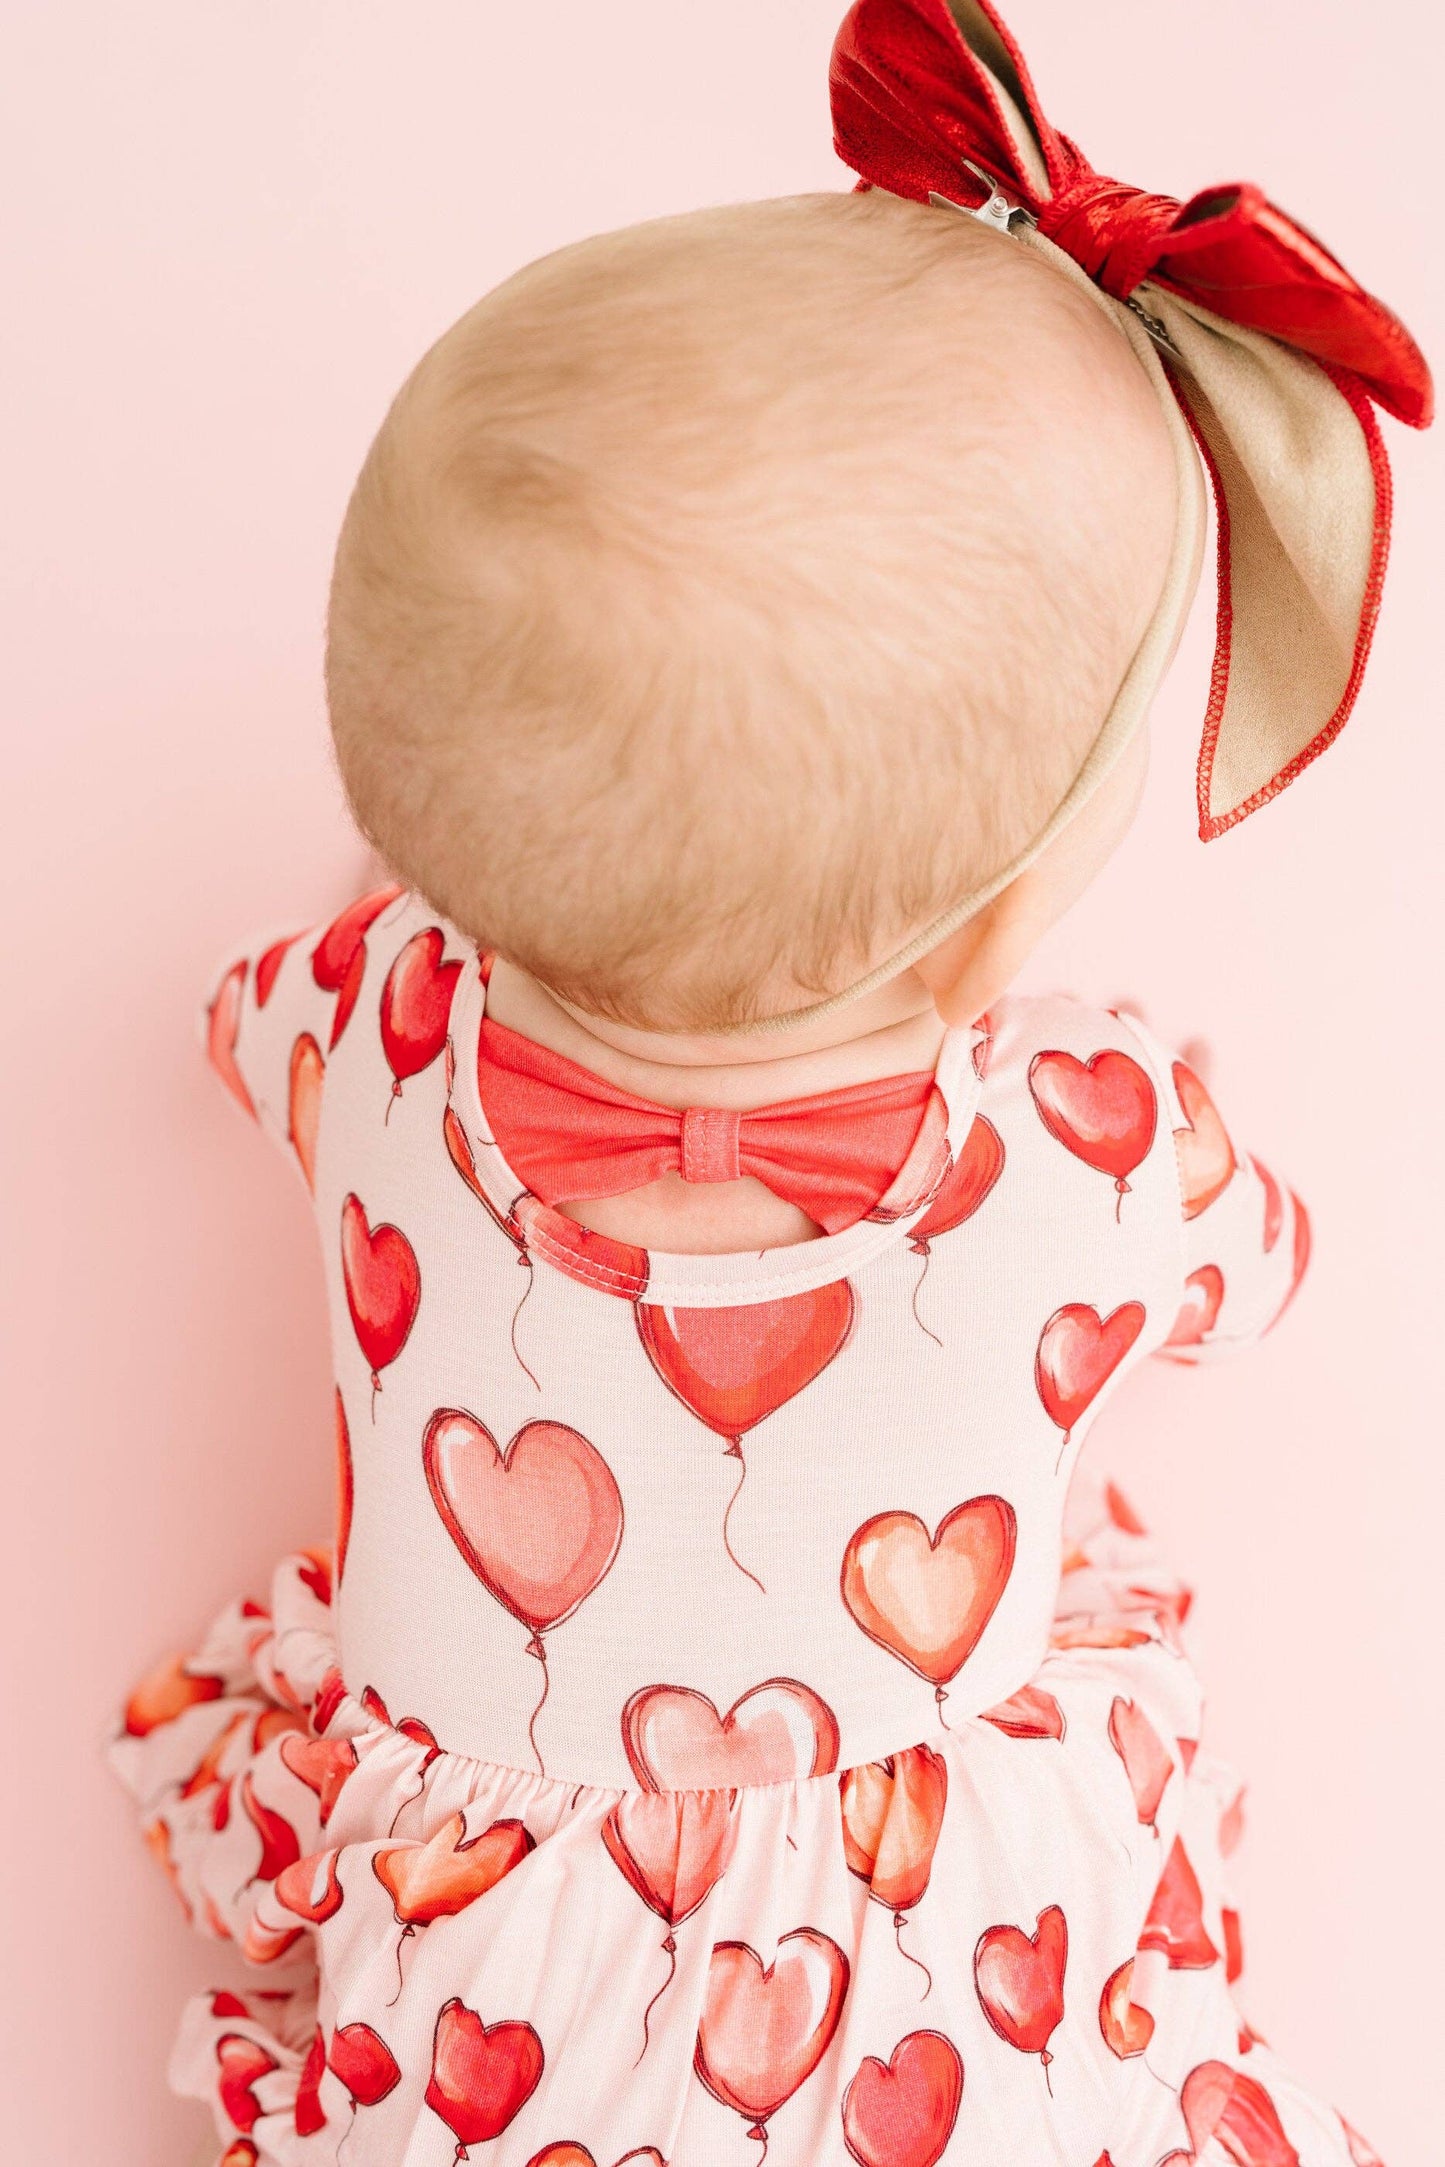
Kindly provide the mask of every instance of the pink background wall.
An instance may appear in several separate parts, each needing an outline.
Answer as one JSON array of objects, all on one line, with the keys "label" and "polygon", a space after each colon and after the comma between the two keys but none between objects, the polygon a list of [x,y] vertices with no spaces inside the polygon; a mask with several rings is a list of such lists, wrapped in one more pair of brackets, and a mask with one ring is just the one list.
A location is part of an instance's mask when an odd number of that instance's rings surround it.
[{"label": "pink background wall", "polygon": [[[290,1546],[328,1525],[330,1426],[320,1274],[300,1190],[203,1074],[190,1023],[215,958],[257,922],[320,915],[354,889],[363,866],[327,761],[318,665],[328,554],[352,475],[389,394],[426,342],[514,265],[582,232],[711,201],[842,184],[829,148],[824,69],[838,0],[743,0],[709,13],[659,0],[504,9],[496,0],[112,7],[81,0],[11,16],[8,233],[7,552],[13,557],[7,800],[24,809],[3,864],[7,1205],[4,1649],[7,1661],[0,2126],[7,2155],[29,2167],[187,2167],[204,2126],[163,2091],[162,2066],[181,1995],[224,1971],[186,1931],[99,1757],[103,1726],[130,1679]],[[1137,833],[1033,974],[1143,1003],[1161,1033],[1210,1037],[1225,1113],[1311,1200],[1319,1248],[1307,1299],[1257,1355],[1193,1376],[1153,1365],[1098,1434],[1200,1588],[1196,1643],[1212,1685],[1213,1742],[1251,1773],[1243,1867],[1247,2010],[1393,2162],[1436,2155],[1426,2077],[1440,2066],[1440,1293],[1439,939],[1438,448],[1395,434],[1402,501],[1395,568],[1369,691],[1341,746],[1274,809],[1206,852],[1192,840],[1190,778],[1206,651],[1196,637],[1160,713],[1152,791]],[[1431,196],[1440,54],[1411,47],[1423,15],[1381,0],[1368,25],[1335,0],[1217,0],[1213,9],[1017,0],[1014,14],[1058,117],[1107,168],[1174,191],[1254,173],[1445,351]]]}]

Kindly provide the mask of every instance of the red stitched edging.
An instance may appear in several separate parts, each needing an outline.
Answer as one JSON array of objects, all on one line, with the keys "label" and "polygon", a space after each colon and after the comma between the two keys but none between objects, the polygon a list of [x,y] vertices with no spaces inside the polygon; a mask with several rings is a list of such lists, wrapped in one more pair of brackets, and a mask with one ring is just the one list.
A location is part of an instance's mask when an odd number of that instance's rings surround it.
[{"label": "red stitched edging", "polygon": [[1186,397],[1178,394],[1212,484],[1218,531],[1218,624],[1210,693],[1197,769],[1197,798],[1200,840],[1212,841],[1278,795],[1335,740],[1353,710],[1365,672],[1382,595],[1389,548],[1392,506],[1392,483],[1388,457],[1369,393],[1353,372],[1317,363],[1350,407],[1364,435],[1374,487],[1373,534],[1350,675],[1337,708],[1311,740],[1251,796],[1226,813],[1214,817],[1209,811],[1209,793],[1214,759],[1228,686],[1232,624],[1228,508],[1216,463]]}]

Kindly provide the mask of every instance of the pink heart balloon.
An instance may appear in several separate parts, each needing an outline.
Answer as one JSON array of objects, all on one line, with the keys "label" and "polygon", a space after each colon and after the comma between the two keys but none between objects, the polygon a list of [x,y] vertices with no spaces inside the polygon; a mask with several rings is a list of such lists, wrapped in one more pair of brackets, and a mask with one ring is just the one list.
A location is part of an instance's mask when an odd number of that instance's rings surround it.
[{"label": "pink heart balloon", "polygon": [[1206,1264],[1187,1276],[1185,1298],[1164,1345],[1165,1349],[1202,1344],[1217,1322],[1225,1291],[1224,1277],[1216,1265]]},{"label": "pink heart balloon", "polygon": [[624,1793],[602,1826],[603,1845],[635,1891],[670,1929],[692,1915],[725,1872],[736,1838],[735,1794],[728,1790],[660,1794],[646,1791]]},{"label": "pink heart balloon", "polygon": [[349,1193],[343,1204],[341,1222],[341,1255],[346,1294],[356,1337],[372,1373],[373,1387],[379,1384],[378,1372],[396,1359],[410,1334],[419,1306],[421,1286],[418,1262],[410,1243],[397,1227],[385,1223],[371,1229],[359,1198]]},{"label": "pink heart balloon", "polygon": [[1121,2060],[1142,2056],[1152,2037],[1156,2022],[1151,2013],[1132,1997],[1134,1960],[1131,1956],[1110,1975],[1101,1994],[1099,2013],[1101,2033],[1110,2051]]},{"label": "pink heart balloon", "polygon": [[293,1044],[288,1073],[288,1136],[309,1188],[315,1193],[316,1158],[322,1097],[325,1077],[325,1059],[316,1040],[308,1033],[301,1033]]},{"label": "pink heart balloon", "polygon": [[594,1590],[610,1568],[623,1536],[623,1504],[615,1479],[603,1456],[577,1431],[564,1424],[537,1420],[523,1425],[504,1450],[476,1418],[461,1410],[441,1409],[430,1418],[423,1439],[423,1467],[438,1512],[467,1564],[492,1594],[535,1635],[562,1623]]},{"label": "pink heart balloon", "polygon": [[1063,1911],[1055,1904],[1039,1914],[1033,1936],[1010,1924],[985,1929],[975,1948],[975,1982],[981,2006],[994,2031],[1022,2052],[1039,2054],[1046,2068],[1052,2058],[1047,2043],[1064,2014],[1063,1988],[1067,1954],[1067,1927]]},{"label": "pink heart balloon", "polygon": [[1146,1320],[1143,1304],[1132,1301],[1121,1304],[1105,1319],[1088,1304],[1068,1303],[1054,1312],[1041,1332],[1036,1357],[1036,1387],[1050,1419],[1067,1435],[1138,1339]]},{"label": "pink heart balloon", "polygon": [[223,979],[208,1009],[206,1048],[210,1063],[246,1113],[255,1118],[256,1108],[234,1056],[239,1035],[244,991],[249,965],[244,960],[232,966]]},{"label": "pink heart balloon", "polygon": [[1061,1741],[1065,1734],[1065,1718],[1061,1705],[1053,1694],[1035,1685],[1025,1685],[1006,1700],[983,1712],[982,1718],[1007,1735],[1020,1738],[1051,1738]]},{"label": "pink heart balloon", "polygon": [[267,1005],[286,954],[303,935],[297,933],[278,940],[265,950],[256,961],[256,1005],[263,1010]]},{"label": "pink heart balloon", "polygon": [[794,1679],[771,1679],[743,1694],[722,1717],[711,1700],[688,1688],[648,1686],[631,1696],[622,1713],[623,1746],[638,1780],[652,1790],[699,1790],[789,1782],[832,1772],[838,1762],[839,1728],[832,1712],[816,1693]]},{"label": "pink heart balloon", "polygon": [[1173,1131],[1183,1199],[1183,1215],[1187,1222],[1200,1215],[1228,1184],[1235,1170],[1235,1156],[1231,1140],[1203,1082],[1184,1062],[1173,1063],[1172,1076],[1187,1126]]},{"label": "pink heart balloon", "polygon": [[1154,1827],[1160,1802],[1174,1767],[1172,1756],[1142,1711],[1133,1701],[1116,1695],[1111,1707],[1108,1723],[1109,1736],[1124,1765],[1134,1795],[1137,1817],[1142,1825]]},{"label": "pink heart balloon", "polygon": [[695,2072],[714,2097],[751,2120],[750,2134],[763,2135],[762,2124],[801,2087],[822,2060],[836,2032],[849,1980],[849,1964],[843,1952],[827,1935],[804,1927],[782,1937],[772,1964],[764,1967],[757,1953],[744,1942],[724,1942],[713,1948],[694,2057]]},{"label": "pink heart balloon", "polygon": [[850,1536],[841,1571],[842,1600],[863,1631],[940,1690],[954,1678],[978,1642],[1001,1597],[1013,1567],[1017,1520],[1012,1507],[1002,1497],[984,1496],[966,1501],[947,1514],[931,1538],[924,1523],[910,1512],[894,1511],[874,1516]]}]

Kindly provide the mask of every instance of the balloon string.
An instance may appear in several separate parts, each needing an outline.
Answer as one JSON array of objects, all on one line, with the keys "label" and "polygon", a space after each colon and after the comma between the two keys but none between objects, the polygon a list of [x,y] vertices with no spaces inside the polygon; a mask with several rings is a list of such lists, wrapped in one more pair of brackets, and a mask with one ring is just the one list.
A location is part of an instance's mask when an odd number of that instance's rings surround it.
[{"label": "balloon string", "polygon": [[1055,1474],[1060,1472],[1063,1458],[1070,1444],[1073,1429],[1069,1428],[1064,1431],[1063,1440],[1056,1459]]},{"label": "balloon string", "polygon": [[532,1291],[535,1278],[535,1270],[529,1255],[522,1250],[517,1261],[528,1270],[528,1283],[514,1311],[511,1323],[511,1343],[514,1356],[535,1387],[540,1392],[540,1381],[520,1353],[517,1340],[517,1327],[521,1312]]},{"label": "balloon string", "polygon": [[357,2101],[353,2097],[351,2105],[352,2109],[350,2122],[346,2131],[337,2146],[336,2159],[339,2163],[353,2133],[355,2128],[358,2110]]},{"label": "balloon string", "polygon": [[766,1595],[766,1590],[760,1578],[743,1563],[732,1548],[729,1536],[730,1519],[746,1477],[747,1469],[741,1446],[741,1437],[735,1437],[727,1445],[724,1456],[736,1458],[739,1464],[739,1473],[724,1513],[722,1527],[723,1546],[732,1563]]},{"label": "balloon string", "polygon": [[414,1935],[414,1925],[410,1922],[405,1922],[398,1938],[396,1950],[396,1963],[398,1982],[396,1992],[385,2005],[392,2008],[400,1997],[404,1983],[402,1963],[402,1952],[406,1941]]},{"label": "balloon string", "polygon": [[1126,1179],[1121,1176],[1116,1179],[1116,1224],[1121,1223],[1122,1200],[1125,1193],[1129,1193],[1130,1185]]},{"label": "balloon string", "polygon": [[1051,2099],[1053,2098],[1051,2080],[1049,2074],[1049,2066],[1053,2058],[1046,2047],[1041,2053],[1041,2060],[1046,2088]]},{"label": "balloon string", "polygon": [[925,1334],[941,1348],[943,1344],[941,1338],[923,1321],[918,1307],[919,1295],[931,1262],[931,1247],[925,1243],[919,1245],[923,1258],[922,1268],[915,1282],[911,1302],[912,1310],[916,1321]]},{"label": "balloon string", "polygon": [[768,2138],[768,2133],[765,2126],[760,2122],[756,2122],[746,2131],[749,2137],[761,2141],[762,2148],[754,2167],[762,2167],[767,2156]]},{"label": "balloon string", "polygon": [[541,1775],[546,1776],[545,1764],[536,1739],[535,1726],[548,1697],[550,1683],[544,1642],[535,1631],[527,1644],[526,1652],[536,1657],[541,1664],[542,1678],[542,1691],[529,1720],[528,1731],[529,1741]]},{"label": "balloon string", "polygon": [[394,1080],[389,1097],[384,1118],[384,1127],[389,1126],[390,1113],[397,1100],[401,1098],[402,1092],[400,1080]]},{"label": "balloon string", "polygon": [[947,1697],[946,1688],[941,1685],[935,1685],[935,1700],[937,1705],[939,1722],[947,1730],[951,1729],[946,1720],[944,1713],[944,1703]]},{"label": "balloon string", "polygon": [[904,1947],[901,1937],[902,1928],[905,1922],[905,1914],[901,1911],[894,1913],[895,1937],[900,1955],[923,1973],[926,1981],[921,1999],[927,1999],[931,1991],[933,1981],[931,1972],[928,1966]]},{"label": "balloon string", "polygon": [[668,1956],[669,1966],[667,1976],[651,1998],[644,2012],[643,2023],[643,2045],[634,2064],[634,2069],[639,2066],[648,2049],[650,2043],[649,2024],[652,2011],[672,1982],[676,1968],[676,1941],[670,1930],[661,1946]]},{"label": "balloon string", "polygon": [[378,1372],[373,1369],[371,1373],[371,1385],[372,1391],[370,1407],[371,1417],[374,1425],[376,1417],[375,1411],[376,1405],[376,1398],[382,1389],[381,1379]]},{"label": "balloon string", "polygon": [[400,1817],[407,1807],[423,1795],[426,1787],[426,1769],[428,1762],[424,1759],[418,1771],[416,1788],[401,1801],[388,1828],[388,1836],[394,1834]]}]

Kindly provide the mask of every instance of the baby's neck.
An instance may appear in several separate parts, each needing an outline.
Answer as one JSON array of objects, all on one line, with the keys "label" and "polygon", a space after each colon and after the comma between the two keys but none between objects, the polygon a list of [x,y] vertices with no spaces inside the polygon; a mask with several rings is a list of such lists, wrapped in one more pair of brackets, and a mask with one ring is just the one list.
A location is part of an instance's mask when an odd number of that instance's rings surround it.
[{"label": "baby's neck", "polygon": [[[571,1059],[626,1091],[675,1108],[710,1106],[746,1111],[775,1102],[935,1066],[946,1029],[921,981],[911,971],[817,1021],[778,1032],[695,1035],[644,1032],[585,1014],[561,1002],[526,974],[497,959],[488,986],[487,1009],[493,1019]],[[750,1177],[727,1183],[689,1184],[674,1174],[623,1195],[570,1202],[564,1208],[580,1223],[615,1238],[678,1253],[718,1253],[783,1246],[816,1237],[820,1230],[807,1215]]]}]

